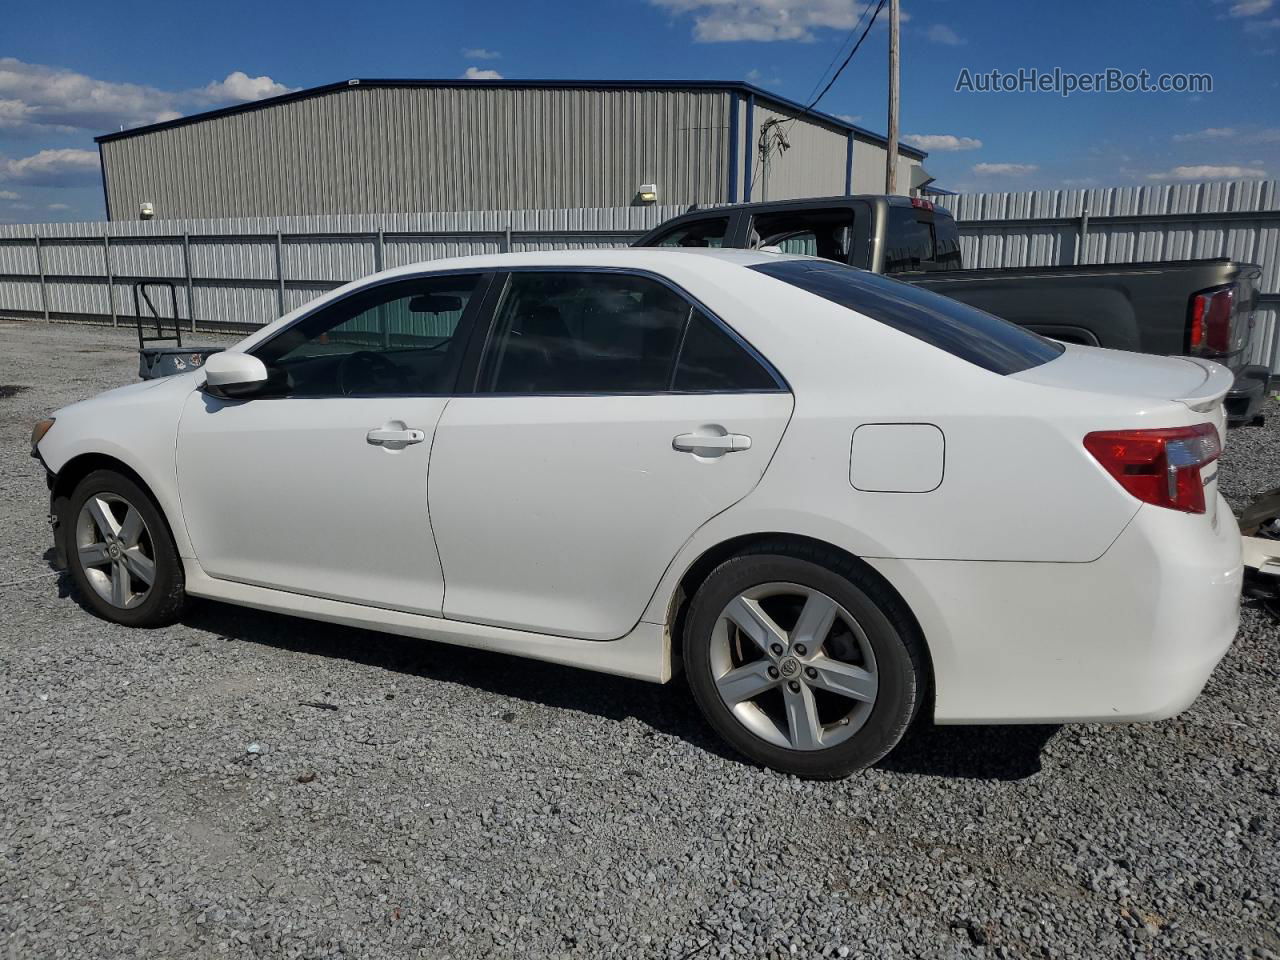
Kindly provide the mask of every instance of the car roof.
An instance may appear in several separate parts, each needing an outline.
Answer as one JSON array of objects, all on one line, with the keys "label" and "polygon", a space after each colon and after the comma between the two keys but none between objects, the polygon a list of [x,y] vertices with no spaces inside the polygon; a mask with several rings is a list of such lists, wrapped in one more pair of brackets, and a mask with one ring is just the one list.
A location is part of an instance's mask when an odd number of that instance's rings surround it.
[{"label": "car roof", "polygon": [[688,267],[691,256],[727,266],[749,267],[782,259],[794,259],[792,255],[741,249],[693,248],[645,248],[624,247],[583,250],[541,251],[475,255],[419,262],[377,274],[380,279],[401,275],[462,270],[491,270],[498,271],[531,267],[598,267],[662,271],[671,267]]}]

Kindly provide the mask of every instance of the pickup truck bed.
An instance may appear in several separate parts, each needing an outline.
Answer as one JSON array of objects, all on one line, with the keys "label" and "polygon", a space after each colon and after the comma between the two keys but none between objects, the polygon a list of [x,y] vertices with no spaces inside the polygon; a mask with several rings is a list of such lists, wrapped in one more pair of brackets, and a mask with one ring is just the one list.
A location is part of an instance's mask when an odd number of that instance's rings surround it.
[{"label": "pickup truck bed", "polygon": [[947,295],[1056,339],[1076,343],[1164,355],[1179,355],[1191,353],[1188,291],[1214,290],[1234,285],[1243,294],[1236,298],[1227,348],[1197,354],[1230,367],[1237,375],[1236,385],[1226,399],[1227,413],[1234,421],[1252,417],[1263,400],[1269,377],[1268,368],[1246,364],[1260,274],[1259,267],[1220,259],[1121,264],[957,270],[924,274],[902,273],[895,278]]},{"label": "pickup truck bed", "polygon": [[1237,379],[1226,399],[1227,416],[1235,423],[1252,419],[1262,405],[1269,382],[1269,369],[1247,363],[1261,272],[1257,266],[1224,259],[1024,268],[963,269],[957,224],[947,210],[921,198],[869,195],[741,204],[693,210],[669,220],[635,242],[639,246],[764,248],[822,257],[926,287],[1059,340],[1088,345],[1168,355],[1187,355],[1222,363]]}]

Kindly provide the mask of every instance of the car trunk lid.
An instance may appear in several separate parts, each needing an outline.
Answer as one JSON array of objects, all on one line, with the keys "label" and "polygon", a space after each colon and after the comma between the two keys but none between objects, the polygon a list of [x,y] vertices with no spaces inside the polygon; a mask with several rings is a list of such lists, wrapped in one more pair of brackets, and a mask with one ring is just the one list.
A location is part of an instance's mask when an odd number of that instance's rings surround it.
[{"label": "car trunk lid", "polygon": [[[1206,359],[1189,357],[1166,357],[1067,344],[1061,357],[1011,376],[1016,379],[1041,385],[1119,397],[1150,398],[1180,403],[1202,416],[1201,422],[1214,423],[1220,439],[1225,440],[1225,418],[1223,399],[1234,383],[1234,375],[1225,366]],[[1201,468],[1207,515],[1211,523],[1217,524],[1217,481],[1218,465],[1215,460]]]}]

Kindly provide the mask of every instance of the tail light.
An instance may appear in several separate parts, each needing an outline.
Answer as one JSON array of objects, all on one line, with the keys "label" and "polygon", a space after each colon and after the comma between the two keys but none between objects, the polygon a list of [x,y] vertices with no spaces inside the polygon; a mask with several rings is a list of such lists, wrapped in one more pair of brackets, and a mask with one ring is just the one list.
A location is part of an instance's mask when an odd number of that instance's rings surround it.
[{"label": "tail light", "polygon": [[931,211],[935,209],[934,205],[931,201],[917,197],[913,197],[911,200],[911,204],[913,208]]},{"label": "tail light", "polygon": [[1200,470],[1221,455],[1221,441],[1216,427],[1210,423],[1191,427],[1092,432],[1084,438],[1084,446],[1122,487],[1142,502],[1190,513],[1203,513],[1207,510]]},{"label": "tail light", "polygon": [[1191,308],[1190,348],[1223,353],[1229,352],[1231,348],[1231,326],[1235,295],[1235,286],[1230,286],[1216,290],[1202,292],[1193,296]]}]

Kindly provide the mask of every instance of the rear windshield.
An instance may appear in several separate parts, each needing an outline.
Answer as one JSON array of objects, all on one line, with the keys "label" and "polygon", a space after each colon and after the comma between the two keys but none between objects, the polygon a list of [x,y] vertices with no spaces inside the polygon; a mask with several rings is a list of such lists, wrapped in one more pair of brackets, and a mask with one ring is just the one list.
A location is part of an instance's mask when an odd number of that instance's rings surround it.
[{"label": "rear windshield", "polygon": [[1021,327],[953,299],[899,281],[840,264],[822,260],[790,259],[750,267],[760,272],[865,315],[985,369],[1007,376],[1047,362],[1062,354],[1064,347]]}]

